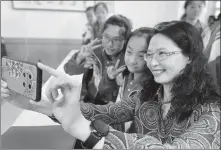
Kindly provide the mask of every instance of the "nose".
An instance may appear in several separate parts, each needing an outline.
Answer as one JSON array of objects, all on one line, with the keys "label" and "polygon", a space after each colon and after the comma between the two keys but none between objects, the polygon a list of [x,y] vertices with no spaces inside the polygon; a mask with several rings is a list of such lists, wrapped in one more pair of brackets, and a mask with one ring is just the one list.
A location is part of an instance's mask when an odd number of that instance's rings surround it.
[{"label": "nose", "polygon": [[107,42],[108,47],[112,48],[114,46],[113,41],[114,40],[109,39],[108,44]]},{"label": "nose", "polygon": [[136,65],[137,63],[137,58],[133,56],[133,58],[132,56],[129,60],[131,65]]},{"label": "nose", "polygon": [[154,57],[153,55],[152,57],[149,61],[148,63],[147,61],[147,66],[151,66],[149,67],[154,68],[159,65],[159,63]]}]

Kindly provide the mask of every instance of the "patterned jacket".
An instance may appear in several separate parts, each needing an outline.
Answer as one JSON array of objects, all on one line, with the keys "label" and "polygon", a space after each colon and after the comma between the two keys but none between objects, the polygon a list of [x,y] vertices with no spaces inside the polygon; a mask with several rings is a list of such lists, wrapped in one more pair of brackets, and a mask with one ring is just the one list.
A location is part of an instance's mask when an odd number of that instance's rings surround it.
[{"label": "patterned jacket", "polygon": [[104,120],[108,124],[118,124],[123,123],[129,121],[133,121],[131,133],[125,133],[111,129],[107,136],[106,135],[103,149],[220,149],[220,103],[212,103],[203,105],[199,104],[193,111],[190,117],[187,118],[180,123],[174,114],[174,107],[171,103],[171,107],[167,115],[163,120],[162,116],[161,103],[159,102],[160,92],[159,92],[154,96],[153,100],[145,100],[147,97],[144,98],[141,91],[135,91],[131,93],[128,99],[118,102],[114,104],[100,105],[95,105],[81,102],[81,108],[82,112],[86,118],[90,120],[94,118]]}]

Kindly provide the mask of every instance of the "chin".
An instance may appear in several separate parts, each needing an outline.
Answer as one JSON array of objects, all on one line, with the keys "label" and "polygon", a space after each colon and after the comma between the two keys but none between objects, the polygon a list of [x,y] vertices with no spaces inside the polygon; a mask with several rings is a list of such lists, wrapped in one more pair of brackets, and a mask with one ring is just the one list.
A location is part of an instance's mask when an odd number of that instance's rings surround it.
[{"label": "chin", "polygon": [[110,56],[115,55],[115,52],[111,52],[107,50],[106,51],[105,50],[106,54]]},{"label": "chin", "polygon": [[167,84],[169,82],[166,80],[161,77],[154,77],[155,82],[161,84]]},{"label": "chin", "polygon": [[129,72],[134,73],[140,73],[140,71],[139,71],[134,68],[128,67],[127,65],[127,67],[129,71]]}]

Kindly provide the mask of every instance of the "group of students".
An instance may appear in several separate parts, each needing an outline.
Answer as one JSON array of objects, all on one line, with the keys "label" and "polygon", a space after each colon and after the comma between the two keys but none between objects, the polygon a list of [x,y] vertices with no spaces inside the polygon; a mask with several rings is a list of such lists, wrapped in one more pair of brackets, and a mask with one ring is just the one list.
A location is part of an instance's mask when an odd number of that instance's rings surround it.
[{"label": "group of students", "polygon": [[[195,148],[216,149],[220,148],[220,89],[214,80],[210,72],[207,56],[203,53],[205,48],[202,33],[192,24],[187,21],[176,21],[164,22],[157,24],[154,28],[142,27],[132,31],[131,21],[126,17],[122,15],[113,15],[106,20],[101,31],[102,35],[101,39],[96,39],[85,45],[76,53],[72,57],[64,66],[65,73],[61,73],[39,62],[38,67],[56,77],[50,83],[46,91],[49,101],[42,97],[41,102],[35,102],[31,100],[25,100],[17,102],[14,98],[18,96],[7,88],[7,83],[1,80],[1,96],[11,103],[19,107],[38,112],[46,115],[63,126],[64,130],[79,140],[83,148],[134,149],[149,148],[166,149],[191,149]],[[77,90],[77,83],[73,83],[71,78],[65,74],[74,75],[81,74],[84,73],[82,83],[82,87],[81,91]],[[199,1],[188,1],[185,6],[188,10],[190,5],[197,5]],[[58,94],[57,89],[61,89],[63,96],[60,100],[55,100]],[[189,17],[187,13],[185,17]]]},{"label": "group of students", "polygon": [[101,31],[108,16],[109,10],[108,11],[108,6],[103,2],[99,2],[94,6],[88,7],[85,12],[86,14],[87,19],[88,23],[86,25],[85,30],[82,36],[82,44],[85,45],[89,43],[93,40],[97,38],[99,38],[100,39],[102,35]]}]

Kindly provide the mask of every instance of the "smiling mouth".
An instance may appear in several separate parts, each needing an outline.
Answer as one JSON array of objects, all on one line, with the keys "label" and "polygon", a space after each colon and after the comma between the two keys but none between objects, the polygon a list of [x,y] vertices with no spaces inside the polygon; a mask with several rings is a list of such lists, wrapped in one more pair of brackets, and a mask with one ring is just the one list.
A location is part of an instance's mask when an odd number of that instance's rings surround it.
[{"label": "smiling mouth", "polygon": [[165,69],[160,69],[162,70],[154,70],[150,71],[154,74],[153,75],[157,76],[160,75],[166,71]]},{"label": "smiling mouth", "polygon": [[109,51],[113,52],[115,50],[113,49],[107,49],[107,51]]}]

